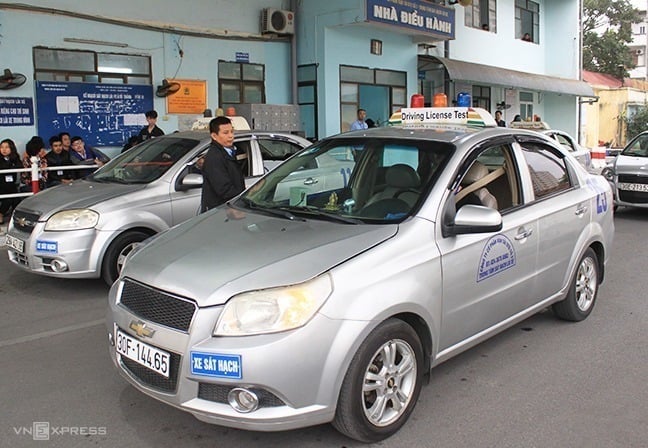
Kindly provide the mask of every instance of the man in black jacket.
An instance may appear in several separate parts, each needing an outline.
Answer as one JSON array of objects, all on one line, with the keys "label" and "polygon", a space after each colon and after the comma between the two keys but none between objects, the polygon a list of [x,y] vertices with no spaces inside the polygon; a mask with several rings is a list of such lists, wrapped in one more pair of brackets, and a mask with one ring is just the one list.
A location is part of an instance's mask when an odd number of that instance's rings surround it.
[{"label": "man in black jacket", "polygon": [[234,145],[234,132],[232,124],[229,118],[222,116],[211,119],[209,128],[212,142],[207,153],[202,167],[203,179],[201,206],[201,213],[212,209],[235,197],[245,189],[245,182],[242,170],[236,159],[236,149]]},{"label": "man in black jacket", "polygon": [[156,124],[158,116],[157,112],[154,110],[150,110],[145,113],[145,117],[148,124],[142,128],[138,136],[140,143],[151,138],[157,137],[165,135],[163,131]]},{"label": "man in black jacket", "polygon": [[[64,151],[62,141],[59,135],[54,135],[49,140],[50,151],[46,154],[47,164],[49,168],[53,167],[72,166],[73,164],[71,160],[68,151]],[[75,170],[59,170],[55,169],[49,171],[47,187],[58,185],[62,183],[69,184],[76,176]]]}]

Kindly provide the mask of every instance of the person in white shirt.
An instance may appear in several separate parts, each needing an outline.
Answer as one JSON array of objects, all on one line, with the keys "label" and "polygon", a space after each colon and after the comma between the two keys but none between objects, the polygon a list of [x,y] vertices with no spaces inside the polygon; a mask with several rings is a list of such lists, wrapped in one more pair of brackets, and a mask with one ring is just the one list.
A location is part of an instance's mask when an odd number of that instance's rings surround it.
[{"label": "person in white shirt", "polygon": [[368,129],[368,125],[365,121],[366,117],[366,110],[361,108],[357,110],[357,120],[352,123],[350,127],[350,130],[357,130]]}]

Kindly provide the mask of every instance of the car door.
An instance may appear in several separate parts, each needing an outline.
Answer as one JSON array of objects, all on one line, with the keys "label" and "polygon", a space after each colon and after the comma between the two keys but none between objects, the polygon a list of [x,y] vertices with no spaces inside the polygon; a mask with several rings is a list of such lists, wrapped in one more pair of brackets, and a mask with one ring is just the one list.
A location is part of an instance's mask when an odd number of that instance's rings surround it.
[{"label": "car door", "polygon": [[537,300],[549,297],[557,292],[566,282],[569,277],[568,269],[579,239],[592,218],[592,189],[582,188],[569,165],[570,161],[566,159],[562,153],[549,145],[539,141],[520,141],[523,156],[528,167],[529,178],[533,191],[533,198],[528,205],[526,213],[538,219],[538,232],[543,246],[538,255],[537,275],[538,279]]},{"label": "car door", "polygon": [[521,181],[519,160],[510,137],[504,141],[490,141],[475,149],[464,163],[454,184],[454,191],[448,193],[446,208],[462,202],[455,202],[462,188],[463,179],[475,161],[487,166],[491,177],[498,175],[484,186],[496,200],[502,219],[502,228],[499,232],[467,234],[437,238],[441,258],[443,281],[443,312],[441,326],[440,351],[451,350],[465,341],[525,309],[529,305],[526,297],[533,295],[536,287],[535,274],[539,239],[537,217],[527,214],[525,204],[525,194]]},{"label": "car door", "polygon": [[173,220],[173,225],[183,222],[199,213],[201,197],[202,184],[187,186],[183,185],[183,180],[187,174],[201,174],[198,161],[207,151],[210,143],[204,140],[195,151],[182,163],[177,164],[177,171],[169,185],[171,209]]}]

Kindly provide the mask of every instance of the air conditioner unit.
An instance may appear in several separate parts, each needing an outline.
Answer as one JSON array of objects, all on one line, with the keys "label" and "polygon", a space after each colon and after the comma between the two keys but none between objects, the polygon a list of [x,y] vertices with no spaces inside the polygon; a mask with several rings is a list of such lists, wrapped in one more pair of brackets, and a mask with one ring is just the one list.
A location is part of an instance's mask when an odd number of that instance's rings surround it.
[{"label": "air conditioner unit", "polygon": [[290,34],[294,34],[295,30],[294,23],[295,15],[293,11],[281,10],[270,8],[265,8],[262,12],[262,17],[261,22],[262,33]]}]

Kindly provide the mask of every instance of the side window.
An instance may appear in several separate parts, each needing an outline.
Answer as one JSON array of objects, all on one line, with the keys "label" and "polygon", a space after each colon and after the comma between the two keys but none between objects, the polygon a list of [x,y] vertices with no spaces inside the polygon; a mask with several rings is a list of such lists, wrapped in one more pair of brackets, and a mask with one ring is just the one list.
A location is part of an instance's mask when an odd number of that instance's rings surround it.
[{"label": "side window", "polygon": [[460,182],[455,198],[457,209],[467,204],[480,205],[503,211],[515,206],[519,205],[520,201],[518,176],[511,150],[510,145],[495,145],[483,150],[477,157],[466,169]]},{"label": "side window", "polygon": [[560,134],[555,134],[554,137],[564,148],[571,152],[572,152],[576,150],[573,146],[571,141],[562,135]]},{"label": "side window", "polygon": [[282,161],[288,158],[303,148],[288,141],[264,139],[260,138],[257,139],[263,160]]},{"label": "side window", "polygon": [[243,140],[239,141],[235,141],[235,145],[238,151],[237,154],[237,159],[240,165],[244,175],[247,177],[252,175],[251,170],[251,164],[249,163],[251,150],[251,145],[249,140]]},{"label": "side window", "polygon": [[528,142],[521,144],[523,152],[530,174],[536,200],[571,188],[572,184],[567,167],[562,156],[556,153],[548,147],[538,143]]}]

